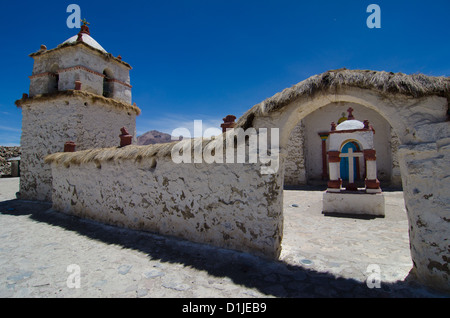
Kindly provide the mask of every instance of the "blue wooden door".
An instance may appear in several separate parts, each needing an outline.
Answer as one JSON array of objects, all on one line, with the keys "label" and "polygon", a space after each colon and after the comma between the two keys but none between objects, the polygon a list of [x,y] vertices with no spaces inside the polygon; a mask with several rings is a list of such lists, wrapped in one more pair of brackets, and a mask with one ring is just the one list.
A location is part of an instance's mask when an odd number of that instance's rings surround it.
[{"label": "blue wooden door", "polygon": [[[342,157],[340,163],[340,175],[342,180],[348,181],[349,179],[349,158],[345,157]],[[341,153],[348,153],[350,148],[353,149],[353,153],[359,150],[357,146],[353,143],[351,142],[347,142],[343,147],[341,151]],[[355,179],[356,181],[357,171],[357,163],[356,158],[351,158],[352,161],[353,159],[353,167]]]}]

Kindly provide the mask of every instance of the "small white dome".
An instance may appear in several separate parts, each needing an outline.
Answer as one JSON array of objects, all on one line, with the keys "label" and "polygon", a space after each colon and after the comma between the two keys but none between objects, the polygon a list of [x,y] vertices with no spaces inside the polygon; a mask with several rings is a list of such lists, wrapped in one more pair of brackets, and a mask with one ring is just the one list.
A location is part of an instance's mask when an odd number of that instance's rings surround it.
[{"label": "small white dome", "polygon": [[[82,41],[92,47],[101,51],[105,53],[107,53],[107,51],[94,39],[89,35],[85,33],[83,33],[82,36]],[[61,45],[68,43],[73,43],[77,42],[78,34],[74,36],[73,36],[67,40],[62,43]]]},{"label": "small white dome", "polygon": [[356,120],[346,120],[340,124],[336,127],[336,130],[347,130],[362,129],[364,128],[364,124],[360,121]]}]

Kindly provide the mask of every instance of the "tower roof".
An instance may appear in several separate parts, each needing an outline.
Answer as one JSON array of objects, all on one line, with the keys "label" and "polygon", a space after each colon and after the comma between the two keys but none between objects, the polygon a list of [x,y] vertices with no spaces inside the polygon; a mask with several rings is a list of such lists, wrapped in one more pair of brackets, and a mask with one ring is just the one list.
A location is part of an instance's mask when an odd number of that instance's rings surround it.
[{"label": "tower roof", "polygon": [[[103,53],[107,53],[107,51],[93,38],[88,34],[82,34],[81,41],[94,48],[103,52]],[[81,42],[77,39],[80,37],[80,33],[78,34],[73,36],[65,41],[61,44],[59,45],[71,44],[75,44],[73,43]]]},{"label": "tower roof", "polygon": [[57,46],[56,48],[49,50],[43,45],[42,45],[40,50],[34,53],[30,54],[30,57],[40,56],[40,55],[44,54],[67,47],[79,45],[84,45],[100,53],[104,56],[109,59],[113,58],[116,61],[122,64],[131,69],[130,65],[122,60],[121,56],[115,57],[111,54],[106,51],[92,36],[91,38],[89,27],[85,24],[89,24],[85,21],[84,21],[78,34],[76,34]]},{"label": "tower roof", "polygon": [[88,25],[89,24],[86,20],[82,20],[83,24],[81,27],[80,31],[77,35],[73,36],[62,43],[61,45],[74,43],[83,42],[92,47],[103,52],[103,53],[107,53],[107,51],[94,39],[90,36],[90,31]]}]

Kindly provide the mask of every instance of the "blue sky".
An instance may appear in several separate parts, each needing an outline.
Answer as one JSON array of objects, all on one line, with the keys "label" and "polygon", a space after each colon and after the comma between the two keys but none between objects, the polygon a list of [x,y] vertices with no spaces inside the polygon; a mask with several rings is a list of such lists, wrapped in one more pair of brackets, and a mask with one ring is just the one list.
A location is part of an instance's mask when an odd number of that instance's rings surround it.
[{"label": "blue sky", "polygon": [[[239,117],[249,108],[280,91],[316,74],[337,68],[381,70],[408,73],[422,73],[435,76],[450,76],[450,0],[414,1],[351,0],[331,1],[326,0],[305,1],[269,0],[226,0],[102,1],[2,1],[0,25],[1,29],[0,60],[3,64],[0,80],[0,146],[20,145],[21,123],[21,111],[13,103],[28,91],[33,61],[28,55],[44,44],[51,49],[77,33],[79,29],[69,29],[65,23],[69,15],[66,11],[68,4],[79,4],[82,17],[90,22],[91,36],[114,56],[121,55],[125,61],[132,65],[131,78],[133,100],[143,112],[137,119],[137,135],[153,129],[169,133],[177,127],[191,127],[194,120],[202,120],[205,127],[220,127],[223,117],[229,114]],[[381,10],[381,29],[371,29],[366,26],[367,6],[373,3],[378,4]]]}]

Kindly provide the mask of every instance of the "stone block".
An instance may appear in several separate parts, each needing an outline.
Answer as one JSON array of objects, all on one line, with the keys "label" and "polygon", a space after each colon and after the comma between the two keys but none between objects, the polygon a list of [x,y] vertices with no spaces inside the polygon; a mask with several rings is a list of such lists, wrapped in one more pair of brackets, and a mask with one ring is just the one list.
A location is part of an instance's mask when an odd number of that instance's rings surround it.
[{"label": "stone block", "polygon": [[362,215],[370,215],[384,217],[385,215],[385,202],[384,195],[381,193],[372,194],[353,192],[343,192],[337,193],[328,191],[323,194],[323,212],[326,213],[347,214]]}]

